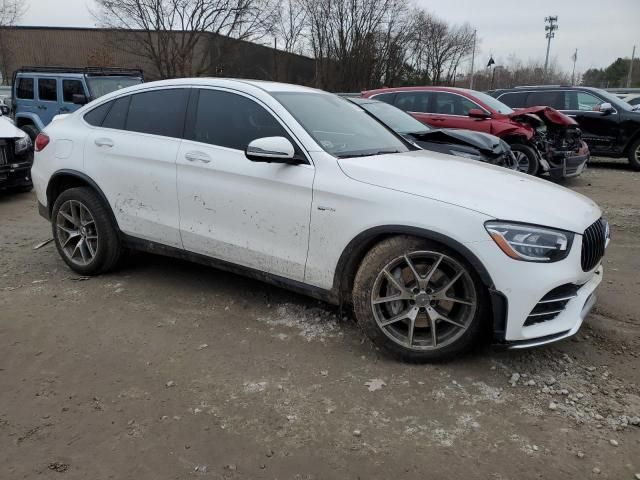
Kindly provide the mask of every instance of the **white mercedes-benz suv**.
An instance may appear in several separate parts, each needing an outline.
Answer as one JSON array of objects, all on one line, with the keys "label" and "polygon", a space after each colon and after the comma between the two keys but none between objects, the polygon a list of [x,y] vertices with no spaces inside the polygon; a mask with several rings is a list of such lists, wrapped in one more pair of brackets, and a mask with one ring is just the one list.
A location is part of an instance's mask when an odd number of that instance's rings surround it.
[{"label": "white mercedes-benz suv", "polygon": [[375,344],[405,360],[424,361],[456,356],[489,332],[496,343],[515,348],[539,345],[574,335],[595,302],[594,292],[603,277],[601,262],[609,237],[608,225],[592,200],[543,180],[466,159],[417,150],[353,104],[330,93],[293,85],[254,81],[197,78],[148,83],[106,95],[70,115],[57,117],[38,138],[32,174],[42,215],[50,220],[59,255],[75,271],[89,276],[113,269],[126,249],[138,249],[194,260],[264,280],[332,303],[352,306],[358,323]]}]

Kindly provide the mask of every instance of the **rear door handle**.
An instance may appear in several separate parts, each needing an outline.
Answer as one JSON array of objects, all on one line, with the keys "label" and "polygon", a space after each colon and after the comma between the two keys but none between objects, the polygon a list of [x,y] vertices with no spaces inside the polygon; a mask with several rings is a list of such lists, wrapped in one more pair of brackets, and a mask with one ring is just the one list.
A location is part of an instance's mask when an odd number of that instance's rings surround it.
[{"label": "rear door handle", "polygon": [[100,147],[104,147],[111,148],[114,146],[114,142],[110,139],[106,138],[99,138],[94,140],[94,142],[96,146]]},{"label": "rear door handle", "polygon": [[211,161],[211,157],[207,154],[203,152],[197,151],[190,151],[192,152],[187,152],[185,155],[185,159],[191,162],[196,162],[198,161],[204,163],[210,163]]}]

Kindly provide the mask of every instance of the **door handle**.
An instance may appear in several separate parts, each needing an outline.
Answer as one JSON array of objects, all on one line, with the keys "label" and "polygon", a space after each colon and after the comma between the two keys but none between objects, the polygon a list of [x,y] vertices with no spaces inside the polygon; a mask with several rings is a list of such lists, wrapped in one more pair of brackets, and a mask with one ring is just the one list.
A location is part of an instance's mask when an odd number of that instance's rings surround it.
[{"label": "door handle", "polygon": [[198,161],[204,163],[210,163],[211,159],[209,155],[203,152],[195,151],[190,151],[192,152],[187,152],[185,155],[185,159],[191,162],[194,162]]},{"label": "door handle", "polygon": [[46,109],[46,106],[42,105],[38,105],[38,107],[37,108],[41,110],[42,110]]},{"label": "door handle", "polygon": [[94,142],[96,146],[100,147],[104,147],[111,148],[114,146],[114,142],[110,139],[106,138],[99,138],[94,140]]}]

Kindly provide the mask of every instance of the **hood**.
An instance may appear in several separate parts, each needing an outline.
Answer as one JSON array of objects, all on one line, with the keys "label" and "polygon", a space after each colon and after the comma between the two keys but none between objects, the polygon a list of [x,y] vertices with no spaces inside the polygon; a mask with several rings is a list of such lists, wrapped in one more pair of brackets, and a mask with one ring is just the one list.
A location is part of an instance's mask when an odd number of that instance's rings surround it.
[{"label": "hood", "polygon": [[521,222],[557,228],[581,233],[602,215],[600,209],[591,199],[545,180],[496,166],[453,156],[424,151],[413,151],[404,153],[355,158],[345,158],[338,161],[343,172],[352,179],[365,183],[441,201],[479,212],[496,219]]},{"label": "hood", "polygon": [[0,116],[0,138],[21,138],[26,136],[26,133],[21,130],[15,126],[11,120],[4,116]]},{"label": "hood", "polygon": [[566,126],[577,126],[578,124],[574,119],[550,107],[537,106],[533,107],[523,108],[516,110],[507,116],[515,121],[521,121],[523,118],[530,117],[530,115],[537,115],[546,124]]},{"label": "hood", "polygon": [[469,146],[477,149],[486,154],[495,155],[503,155],[507,150],[504,143],[497,137],[486,133],[460,129],[436,129],[418,134],[412,134],[413,137],[420,141],[431,142],[444,143]]}]

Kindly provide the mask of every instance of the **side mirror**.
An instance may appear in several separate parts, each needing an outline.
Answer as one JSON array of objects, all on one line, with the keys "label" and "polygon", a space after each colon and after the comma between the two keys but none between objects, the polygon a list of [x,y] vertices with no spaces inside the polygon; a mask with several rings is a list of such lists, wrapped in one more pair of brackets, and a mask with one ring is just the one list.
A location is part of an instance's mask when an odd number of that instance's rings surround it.
[{"label": "side mirror", "polygon": [[483,110],[479,109],[472,109],[468,111],[468,116],[472,118],[483,119],[485,119],[490,118],[490,114],[489,114]]},{"label": "side mirror", "polygon": [[84,105],[88,103],[88,101],[87,97],[83,94],[73,94],[72,97],[72,103],[76,104],[77,105]]},{"label": "side mirror", "polygon": [[276,163],[298,163],[294,161],[295,152],[294,145],[285,137],[275,136],[277,137],[266,137],[256,139],[249,143],[244,153],[248,159],[255,162]]},{"label": "side mirror", "polygon": [[606,102],[601,104],[600,103],[598,110],[604,115],[606,115],[614,111],[614,109],[611,103]]}]

